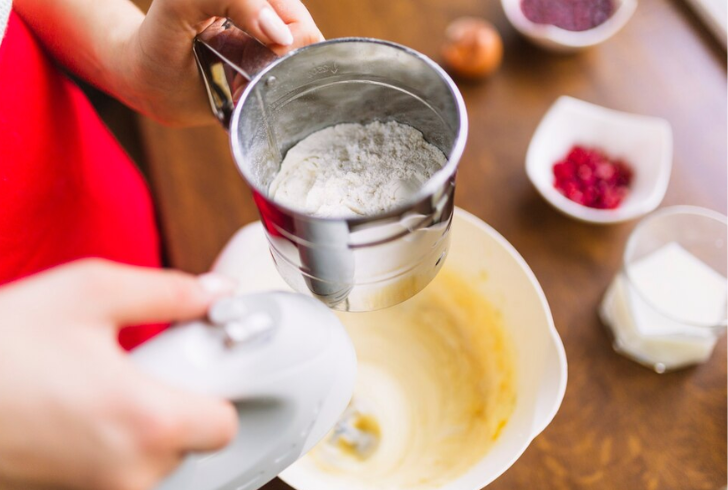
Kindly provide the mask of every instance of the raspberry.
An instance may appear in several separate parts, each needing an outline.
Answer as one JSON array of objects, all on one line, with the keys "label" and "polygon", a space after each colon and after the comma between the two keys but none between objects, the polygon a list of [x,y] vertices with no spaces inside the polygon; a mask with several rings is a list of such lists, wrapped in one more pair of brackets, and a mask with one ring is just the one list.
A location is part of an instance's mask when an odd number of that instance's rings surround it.
[{"label": "raspberry", "polygon": [[593,171],[592,167],[587,163],[583,163],[585,164],[580,164],[577,170],[577,175],[580,181],[588,185],[593,184],[596,178]]},{"label": "raspberry", "polygon": [[555,176],[559,179],[566,180],[572,180],[575,176],[575,171],[574,167],[570,165],[568,161],[562,161],[554,165],[553,171]]},{"label": "raspberry", "polygon": [[612,181],[613,178],[616,177],[617,172],[614,165],[611,165],[607,162],[602,161],[596,165],[595,172],[596,177],[601,180]]},{"label": "raspberry", "polygon": [[600,150],[576,145],[570,150],[565,158],[555,163],[553,167],[554,179],[554,187],[569,199],[580,204],[597,209],[616,209],[626,196],[633,177],[633,172],[630,166],[622,160],[612,160]]}]

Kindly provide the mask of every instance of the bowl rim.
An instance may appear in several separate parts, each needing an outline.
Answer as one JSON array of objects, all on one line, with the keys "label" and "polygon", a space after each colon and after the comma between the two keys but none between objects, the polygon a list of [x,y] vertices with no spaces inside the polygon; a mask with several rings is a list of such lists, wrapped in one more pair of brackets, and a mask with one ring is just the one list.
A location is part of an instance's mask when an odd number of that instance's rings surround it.
[{"label": "bowl rim", "polygon": [[[551,105],[542,118],[530,140],[526,155],[525,163],[527,176],[539,194],[557,210],[569,216],[587,223],[600,224],[613,224],[633,220],[653,211],[660,205],[668,188],[673,166],[673,138],[671,124],[664,118],[620,111],[568,96],[562,95]],[[644,125],[659,127],[662,133],[660,144],[663,151],[656,177],[647,196],[643,199],[633,203],[628,207],[612,209],[600,209],[587,207],[570,200],[540,178],[537,171],[542,165],[536,154],[537,149],[536,144],[543,138],[549,127],[554,114],[573,108],[577,108],[604,119],[629,119]]]},{"label": "bowl rim", "polygon": [[599,44],[610,38],[624,27],[633,15],[637,7],[637,0],[619,0],[616,10],[605,22],[585,31],[572,31],[548,24],[537,24],[528,19],[520,8],[521,0],[501,0],[502,7],[510,23],[520,32],[526,36],[546,40],[563,47],[574,48],[584,48]]}]

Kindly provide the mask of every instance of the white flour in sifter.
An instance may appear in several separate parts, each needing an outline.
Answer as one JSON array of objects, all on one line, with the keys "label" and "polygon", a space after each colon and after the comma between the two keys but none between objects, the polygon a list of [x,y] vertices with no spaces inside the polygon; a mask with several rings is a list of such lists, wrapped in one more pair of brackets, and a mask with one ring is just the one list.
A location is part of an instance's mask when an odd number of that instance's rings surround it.
[{"label": "white flour in sifter", "polygon": [[446,157],[439,149],[425,141],[421,132],[409,126],[395,122],[373,122],[365,125],[353,123],[340,124],[316,132],[303,139],[288,151],[281,165],[281,169],[270,185],[270,197],[276,202],[307,214],[320,217],[347,217],[366,216],[388,211],[405,202],[415,194],[430,177],[446,164]]}]

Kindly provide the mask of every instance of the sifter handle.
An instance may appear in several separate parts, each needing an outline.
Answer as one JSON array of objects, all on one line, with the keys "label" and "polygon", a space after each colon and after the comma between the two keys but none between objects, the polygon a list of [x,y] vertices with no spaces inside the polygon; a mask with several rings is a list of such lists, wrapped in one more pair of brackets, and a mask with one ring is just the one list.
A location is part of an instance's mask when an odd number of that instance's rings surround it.
[{"label": "sifter handle", "polygon": [[242,90],[255,75],[276,59],[277,55],[255,39],[233,25],[229,19],[221,18],[215,21],[196,37],[193,44],[193,52],[201,75],[203,79],[212,111],[225,129],[229,129],[230,120],[235,104],[242,93]]}]

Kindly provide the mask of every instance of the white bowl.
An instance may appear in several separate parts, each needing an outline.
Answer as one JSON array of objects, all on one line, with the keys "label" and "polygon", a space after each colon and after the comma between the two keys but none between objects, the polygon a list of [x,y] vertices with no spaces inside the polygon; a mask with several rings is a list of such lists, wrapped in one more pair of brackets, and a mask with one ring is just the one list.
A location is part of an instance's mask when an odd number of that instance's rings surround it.
[{"label": "white bowl", "polygon": [[[582,221],[600,224],[617,223],[637,218],[657,208],[664,196],[669,182],[672,165],[672,131],[668,122],[664,119],[619,112],[563,95],[550,108],[540,123],[530,143],[526,158],[526,170],[529,178],[540,194],[559,211]],[[603,149],[610,157],[623,159],[633,168],[634,174],[629,193],[617,209],[594,209],[571,201],[554,187],[553,165],[566,155],[574,144]]]},{"label": "white bowl", "polygon": [[[554,325],[550,310],[542,290],[534,275],[518,252],[497,232],[474,216],[458,208],[453,219],[451,248],[444,269],[451,269],[463,277],[472,279],[473,284],[502,314],[503,324],[510,334],[515,349],[516,393],[517,399],[515,409],[499,437],[488,453],[460,478],[442,486],[440,490],[478,490],[491,482],[508,469],[525,450],[533,439],[546,428],[557,412],[564,395],[567,378],[567,366],[564,348]],[[260,222],[245,227],[234,237],[220,256],[213,270],[240,280],[240,293],[274,289],[290,289],[279,276],[271,258]],[[313,471],[303,458],[279,475],[287,483],[298,490],[340,490],[324,479],[320,471]]]},{"label": "white bowl", "polygon": [[616,9],[612,16],[603,23],[591,29],[584,31],[570,31],[551,25],[534,23],[527,18],[521,9],[521,0],[501,0],[506,16],[515,29],[536,45],[553,51],[566,53],[576,51],[596,45],[608,39],[618,32],[630,19],[637,7],[637,0],[616,0]]}]

